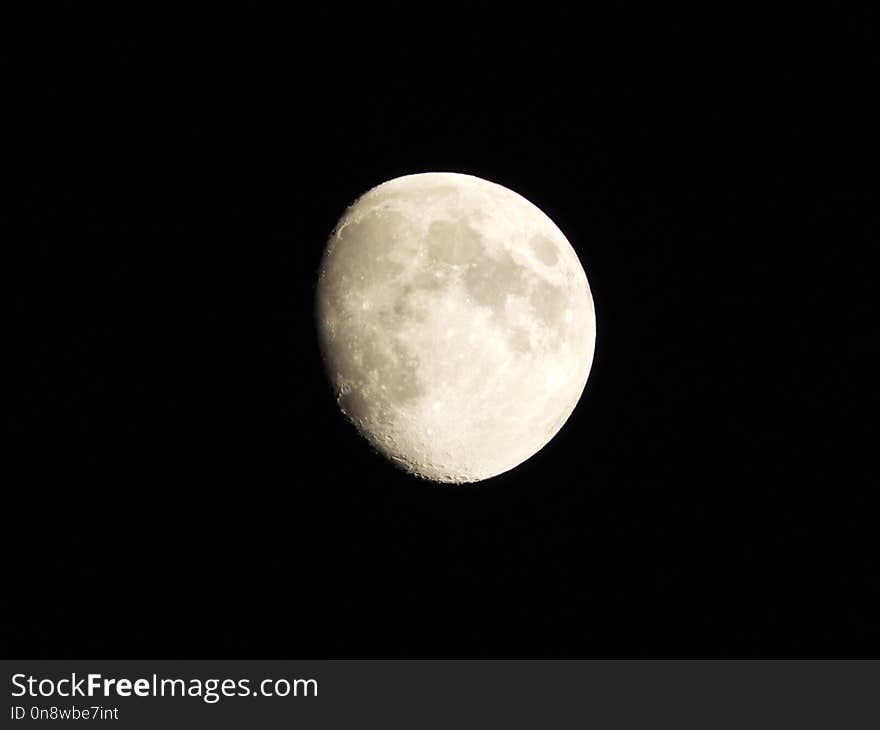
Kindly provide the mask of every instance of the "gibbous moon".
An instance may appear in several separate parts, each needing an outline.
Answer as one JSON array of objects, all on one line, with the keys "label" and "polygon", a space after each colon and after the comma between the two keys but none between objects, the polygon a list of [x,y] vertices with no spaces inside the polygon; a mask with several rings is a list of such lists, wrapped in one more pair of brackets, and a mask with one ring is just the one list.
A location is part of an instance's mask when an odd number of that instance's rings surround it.
[{"label": "gibbous moon", "polygon": [[538,207],[505,187],[472,176],[450,173],[424,173],[396,178],[370,190],[347,209],[329,238],[320,269],[316,300],[317,327],[324,361],[341,409],[376,450],[408,473],[437,482],[458,483],[481,481],[511,469],[538,452],[563,426],[583,393],[591,366],[595,341],[595,313],[588,280],[576,254],[561,231]]}]

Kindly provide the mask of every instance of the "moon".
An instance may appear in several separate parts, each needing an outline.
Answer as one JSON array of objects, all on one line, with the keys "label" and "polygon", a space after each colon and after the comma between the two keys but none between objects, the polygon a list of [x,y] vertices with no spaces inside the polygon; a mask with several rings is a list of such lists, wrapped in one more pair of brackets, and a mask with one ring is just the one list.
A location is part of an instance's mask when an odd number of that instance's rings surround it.
[{"label": "moon", "polygon": [[369,190],[346,210],[328,240],[319,270],[316,298],[317,331],[323,359],[341,410],[378,452],[406,472],[435,482],[455,484],[482,481],[512,469],[542,449],[566,423],[584,391],[593,359],[596,329],[593,299],[584,269],[564,234],[541,210],[520,195],[500,185],[469,175],[441,172],[401,176]]}]

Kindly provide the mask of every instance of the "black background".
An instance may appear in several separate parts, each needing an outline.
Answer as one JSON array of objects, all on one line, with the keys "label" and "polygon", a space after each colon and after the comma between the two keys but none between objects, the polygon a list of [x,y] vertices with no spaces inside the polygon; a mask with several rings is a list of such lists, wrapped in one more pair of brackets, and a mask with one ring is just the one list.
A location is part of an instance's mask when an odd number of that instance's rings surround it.
[{"label": "black background", "polygon": [[[2,601],[4,655],[23,657],[790,657],[880,655],[880,558],[877,553],[876,324],[870,257],[878,241],[874,102],[879,61],[876,14],[867,8],[774,18],[716,10],[696,14],[616,4],[589,11],[540,4],[328,6],[308,12],[291,4],[180,9],[53,6],[7,27],[18,40],[3,52],[12,196],[3,217],[13,312],[7,355],[12,366],[4,527],[7,569]],[[433,487],[389,468],[343,421],[324,378],[313,329],[313,285],[324,241],[347,204],[372,186],[399,175],[434,170],[472,173],[515,189],[544,210],[567,233],[590,278],[599,322],[596,357],[584,397],[567,425],[545,449],[514,471],[472,487]]]}]

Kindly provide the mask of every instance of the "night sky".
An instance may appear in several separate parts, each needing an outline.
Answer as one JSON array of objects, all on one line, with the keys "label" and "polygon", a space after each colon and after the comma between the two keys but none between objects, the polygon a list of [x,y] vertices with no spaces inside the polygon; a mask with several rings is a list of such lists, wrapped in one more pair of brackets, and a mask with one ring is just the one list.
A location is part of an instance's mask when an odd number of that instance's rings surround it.
[{"label": "night sky", "polygon": [[[2,53],[14,193],[2,216],[12,310],[6,358],[11,366],[3,530],[8,543],[0,622],[3,656],[152,658],[535,657],[880,657],[880,556],[877,549],[877,314],[873,257],[880,239],[875,99],[880,61],[876,11],[794,18],[680,14],[613,3],[600,12],[531,6],[383,4],[379,7],[259,8],[147,17],[115,7],[61,5],[19,26],[19,42]],[[368,188],[399,175],[436,170],[474,174],[516,190],[545,211],[571,241],[589,277],[597,312],[597,353],[582,402],[554,440],[519,468],[476,486],[435,486],[399,473],[373,452],[339,413],[322,370],[313,323],[314,286],[324,242],[345,207]]]}]

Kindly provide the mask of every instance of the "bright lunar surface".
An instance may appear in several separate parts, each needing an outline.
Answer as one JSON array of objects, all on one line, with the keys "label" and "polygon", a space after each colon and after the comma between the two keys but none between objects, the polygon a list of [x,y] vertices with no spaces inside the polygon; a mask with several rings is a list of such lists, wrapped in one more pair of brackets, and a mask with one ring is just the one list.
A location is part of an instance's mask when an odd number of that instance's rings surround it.
[{"label": "bright lunar surface", "polygon": [[595,313],[587,278],[574,250],[559,229],[540,209],[507,188],[472,176],[450,173],[424,173],[397,178],[369,190],[346,211],[329,238],[320,270],[316,301],[318,332],[324,360],[341,409],[375,449],[404,470],[432,481],[451,483],[478,482],[511,469],[538,452],[564,425],[583,392],[592,362],[595,339]]}]

